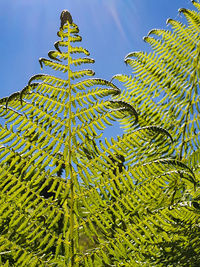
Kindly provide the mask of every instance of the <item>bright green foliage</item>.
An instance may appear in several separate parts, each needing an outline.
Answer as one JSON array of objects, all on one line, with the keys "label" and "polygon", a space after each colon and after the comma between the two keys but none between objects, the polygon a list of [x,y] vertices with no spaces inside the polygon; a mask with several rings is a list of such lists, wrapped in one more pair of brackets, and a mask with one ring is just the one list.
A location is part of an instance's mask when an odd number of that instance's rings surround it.
[{"label": "bright green foliage", "polygon": [[[50,51],[48,55],[50,59],[40,58],[39,63],[57,71],[57,76],[40,74],[31,78],[27,86],[22,91],[0,100],[0,115],[4,121],[0,128],[0,159],[0,261],[2,266],[196,266],[200,263],[199,254],[200,246],[199,237],[199,151],[199,71],[198,67],[200,15],[193,11],[182,9],[189,23],[188,27],[172,20],[167,21],[173,26],[173,31],[155,30],[151,31],[157,38],[148,37],[144,40],[152,45],[154,52],[149,54],[140,52],[128,54],[126,61],[133,69],[133,76],[117,75],[113,78],[123,82],[127,89],[121,95],[119,89],[111,82],[100,79],[84,77],[95,75],[92,70],[83,68],[82,64],[94,63],[93,59],[88,58],[89,52],[75,44],[81,41],[77,25],[68,20],[58,33],[60,40],[55,43],[55,51]],[[118,119],[126,130],[123,136],[109,140],[102,137],[103,130],[111,124]],[[200,8],[200,4],[194,3],[195,7]]]},{"label": "bright green foliage", "polygon": [[[116,116],[124,116],[125,111],[117,110],[118,115],[114,114],[110,108],[119,105],[123,110],[123,102],[113,104],[105,97],[120,94],[120,90],[112,83],[102,79],[89,78],[85,79],[84,76],[93,76],[94,72],[89,69],[80,68],[83,63],[94,63],[93,59],[81,57],[81,53],[88,56],[89,52],[81,47],[73,46],[73,43],[81,41],[77,25],[67,23],[57,34],[62,39],[55,43],[56,51],[49,51],[50,60],[43,58],[39,60],[41,66],[46,65],[58,71],[62,71],[66,74],[58,78],[53,75],[39,74],[31,78],[27,86],[21,91],[1,100],[0,110],[5,122],[1,127],[1,139],[0,154],[1,160],[0,183],[1,205],[0,209],[1,219],[1,254],[4,261],[8,258],[11,266],[13,262],[18,266],[41,266],[51,264],[69,264],[71,255],[75,253],[78,233],[80,230],[83,218],[79,218],[83,207],[81,196],[83,188],[80,188],[81,177],[85,175],[80,162],[82,158],[88,158],[90,153],[87,147],[87,141],[98,139],[97,133],[101,134],[102,130],[114,120]],[[85,151],[86,155],[82,155],[79,151]],[[61,47],[66,50],[61,53]]]},{"label": "bright green foliage", "polygon": [[[199,84],[200,72],[199,62],[200,48],[200,16],[198,12],[189,10],[183,8],[178,11],[184,15],[188,22],[188,26],[171,19],[167,19],[167,24],[171,26],[172,31],[155,29],[150,31],[144,41],[151,45],[153,53],[136,52],[130,53],[125,57],[125,61],[133,70],[133,75],[129,76],[125,75],[116,75],[112,78],[122,82],[126,89],[121,95],[119,99],[131,104],[133,103],[138,115],[138,125],[131,125],[131,121],[126,118],[121,121],[128,134],[129,133],[141,126],[152,125],[156,125],[165,129],[172,135],[174,141],[168,153],[174,160],[178,160],[190,167],[195,177],[197,184],[193,187],[182,180],[185,174],[181,174],[177,169],[176,175],[173,174],[172,183],[167,185],[166,190],[161,190],[157,199],[158,203],[167,196],[168,200],[163,202],[163,206],[158,209],[159,205],[153,212],[149,209],[149,215],[144,215],[144,221],[140,223],[144,229],[144,234],[147,229],[146,222],[152,222],[152,217],[154,226],[153,229],[156,233],[156,239],[151,233],[149,236],[145,233],[145,240],[141,242],[147,246],[142,249],[141,246],[134,253],[141,253],[144,257],[142,262],[147,262],[148,267],[150,263],[154,266],[200,266],[199,250],[200,246],[199,233],[199,210],[200,206],[198,202],[200,198],[199,185],[200,178],[199,173],[200,170],[199,165],[200,153],[199,149],[200,141],[200,99],[199,94],[200,88]],[[193,2],[194,6],[200,11],[200,3]],[[156,153],[162,153],[164,150],[157,147]],[[148,238],[153,238],[152,244],[148,246]],[[173,192],[171,196],[167,194],[171,189]],[[157,224],[158,229],[155,229]]]}]

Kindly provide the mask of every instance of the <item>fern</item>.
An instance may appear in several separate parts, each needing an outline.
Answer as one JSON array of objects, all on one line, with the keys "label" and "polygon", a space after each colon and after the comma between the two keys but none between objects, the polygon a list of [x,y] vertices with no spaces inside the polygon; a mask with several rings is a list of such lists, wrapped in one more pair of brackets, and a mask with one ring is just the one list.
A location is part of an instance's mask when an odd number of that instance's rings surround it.
[{"label": "fern", "polygon": [[[198,148],[199,144],[199,104],[198,85],[199,69],[198,65],[199,59],[199,24],[198,13],[184,9],[180,9],[179,12],[183,13],[188,21],[189,25],[188,27],[178,22],[168,18],[167,23],[172,26],[173,32],[169,30],[163,30],[155,29],[150,31],[147,37],[143,39],[151,46],[154,52],[149,54],[141,52],[136,52],[130,53],[125,57],[125,62],[133,68],[134,76],[133,78],[123,75],[116,75],[115,78],[123,82],[127,88],[129,93],[125,98],[130,104],[133,100],[142,118],[140,124],[145,125],[153,124],[158,125],[172,132],[173,137],[176,141],[176,155],[179,150],[179,158],[182,159],[184,155],[190,154]],[[198,7],[199,4],[194,2],[194,5]],[[183,129],[180,131],[180,126]]]},{"label": "fern", "polygon": [[[199,129],[199,34],[200,18],[198,12],[182,8],[178,11],[186,16],[188,26],[171,19],[167,19],[167,24],[171,25],[173,31],[156,29],[150,31],[144,41],[152,46],[153,52],[148,54],[143,52],[133,52],[128,54],[125,58],[125,63],[131,67],[133,72],[131,76],[118,74],[113,77],[112,81],[116,79],[122,83],[127,90],[122,93],[119,99],[135,106],[138,113],[138,124],[143,127],[154,125],[161,127],[168,131],[173,137],[173,142],[171,148],[167,150],[169,156],[174,159],[172,161],[176,166],[176,170],[165,174],[166,179],[169,173],[173,176],[174,182],[167,184],[168,189],[160,192],[160,199],[164,198],[170,190],[172,183],[174,192],[165,203],[161,210],[157,210],[156,218],[152,219],[153,214],[144,216],[146,222],[151,215],[150,221],[153,222],[153,230],[158,227],[156,231],[157,242],[153,234],[144,233],[145,239],[142,243],[143,246],[151,236],[154,238],[149,246],[136,252],[140,254],[141,265],[145,264],[163,266],[169,265],[184,266],[197,266],[199,263],[199,251],[198,228],[195,227],[199,222],[198,202],[199,198]],[[131,120],[127,117],[120,122],[129,134],[139,126],[137,125],[131,125]],[[190,178],[185,176],[185,169],[182,174],[177,168],[181,167],[180,162],[187,164],[192,171]],[[192,187],[187,182],[182,184],[183,178],[193,183],[196,187]],[[200,11],[200,4],[193,1],[193,5]],[[157,146],[157,151],[163,152],[164,150]],[[146,229],[146,223],[142,223],[142,227]],[[177,167],[176,160],[179,161]]]},{"label": "fern", "polygon": [[[79,219],[76,210],[79,204],[78,199],[80,179],[77,168],[81,156],[77,152],[85,145],[87,138],[98,139],[97,132],[101,131],[115,119],[115,114],[109,111],[112,104],[109,100],[104,101],[100,99],[113,95],[120,94],[120,90],[112,83],[102,79],[92,78],[83,78],[87,76],[93,76],[94,72],[89,69],[76,69],[77,66],[95,62],[91,58],[78,57],[82,54],[89,55],[87,50],[71,44],[81,41],[77,25],[61,19],[62,26],[57,35],[62,39],[54,44],[57,51],[50,51],[48,55],[50,59],[41,58],[39,61],[41,66],[45,65],[55,70],[66,73],[64,77],[57,77],[52,75],[40,74],[33,76],[23,90],[1,100],[1,117],[7,121],[1,127],[1,204],[1,223],[2,227],[1,236],[4,245],[1,249],[3,256],[5,249],[10,251],[4,258],[9,258],[9,264],[14,263],[18,266],[27,265],[39,266],[53,263],[64,264],[74,264],[74,257],[77,247],[76,242],[78,234]],[[64,15],[69,15],[68,11],[64,11]],[[65,48],[65,52],[60,51]],[[120,116],[120,110],[117,115]],[[72,57],[76,53],[76,57]]]},{"label": "fern", "polygon": [[[82,40],[78,34],[79,30],[68,11],[61,12],[61,26],[58,34],[59,40],[54,45],[56,50],[48,53],[49,59],[43,58],[39,60],[41,67],[46,66],[56,71],[61,75],[38,74],[30,78],[27,86],[22,90],[0,100],[0,115],[5,122],[0,127],[0,156],[1,160],[0,167],[0,260],[3,266],[163,266],[169,264],[178,266],[199,261],[199,241],[197,237],[199,220],[199,153],[198,149],[199,135],[195,130],[198,125],[198,47],[199,37],[197,33],[199,14],[193,11],[181,9],[189,23],[188,27],[171,20],[167,21],[173,26],[173,32],[160,30],[151,31],[159,38],[146,37],[145,41],[151,44],[155,52],[149,54],[141,52],[130,53],[125,60],[133,69],[133,76],[117,75],[113,78],[123,82],[127,90],[123,92],[111,82],[97,78],[85,77],[94,75],[93,71],[82,66],[95,62],[89,58],[89,52],[85,49],[75,45]],[[118,119],[125,129],[124,136],[107,138],[102,136],[105,128],[111,126]],[[191,256],[185,259],[184,252]],[[199,4],[194,3],[195,7],[200,8]]]}]

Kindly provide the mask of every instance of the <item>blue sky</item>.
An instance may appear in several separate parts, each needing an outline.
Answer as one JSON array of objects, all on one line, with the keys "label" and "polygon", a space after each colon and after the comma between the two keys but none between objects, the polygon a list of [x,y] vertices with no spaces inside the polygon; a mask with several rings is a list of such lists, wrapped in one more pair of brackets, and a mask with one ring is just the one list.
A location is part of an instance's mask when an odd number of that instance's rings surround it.
[{"label": "blue sky", "polygon": [[[119,73],[129,74],[132,71],[124,64],[123,60],[127,53],[140,50],[149,51],[148,45],[144,43],[142,38],[153,28],[166,28],[166,19],[170,17],[177,20],[183,20],[178,14],[178,7],[193,8],[190,0],[56,0],[0,0],[0,28],[1,36],[0,49],[1,53],[0,78],[0,98],[7,96],[16,91],[23,89],[31,76],[42,72],[38,60],[41,57],[47,57],[48,51],[53,49],[53,43],[59,39],[56,34],[60,24],[60,14],[63,9],[68,9],[72,15],[74,21],[79,27],[81,35],[83,39],[81,46],[90,51],[91,56],[96,62],[91,67],[96,73],[96,77],[110,80],[113,75]],[[44,73],[48,72],[48,68],[44,68]]]}]

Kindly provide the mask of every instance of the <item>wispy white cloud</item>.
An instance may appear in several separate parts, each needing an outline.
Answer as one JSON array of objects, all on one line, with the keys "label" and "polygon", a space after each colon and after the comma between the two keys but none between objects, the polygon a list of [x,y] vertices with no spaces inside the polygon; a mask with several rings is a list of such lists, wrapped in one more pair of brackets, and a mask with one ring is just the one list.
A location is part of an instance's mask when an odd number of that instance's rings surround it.
[{"label": "wispy white cloud", "polygon": [[111,16],[115,22],[117,27],[119,31],[123,37],[124,38],[126,39],[126,36],[125,31],[122,25],[119,14],[118,13],[117,7],[113,1],[112,4],[108,6],[108,10],[109,10]]}]

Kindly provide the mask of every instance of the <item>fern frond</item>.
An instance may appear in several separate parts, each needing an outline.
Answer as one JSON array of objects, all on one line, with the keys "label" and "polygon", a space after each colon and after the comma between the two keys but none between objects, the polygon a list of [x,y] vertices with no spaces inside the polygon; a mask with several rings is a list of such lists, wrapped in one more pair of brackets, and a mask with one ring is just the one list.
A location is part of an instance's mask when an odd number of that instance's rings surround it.
[{"label": "fern frond", "polygon": [[[89,56],[89,51],[75,44],[81,40],[78,27],[67,10],[61,13],[61,26],[57,35],[60,39],[55,44],[56,51],[50,51],[48,55],[50,59],[40,58],[40,64],[65,73],[61,78],[56,75],[40,74],[31,77],[26,87],[20,91],[0,100],[1,131],[0,138],[0,259],[3,264],[21,266],[44,266],[48,265],[65,266],[151,266],[176,263],[185,264],[185,254],[191,253],[192,262],[200,262],[198,258],[200,244],[198,238],[200,201],[199,182],[199,113],[199,35],[195,30],[199,25],[199,13],[181,9],[188,21],[189,27],[169,19],[168,21],[174,31],[154,30],[144,39],[153,47],[154,53],[132,52],[126,56],[125,61],[134,70],[132,75],[115,75],[112,80],[116,79],[124,84],[127,90],[122,91],[111,82],[98,78],[84,77],[95,75],[92,69],[79,69],[79,65],[94,63],[93,59],[80,56]],[[118,119],[126,130],[122,137],[102,138],[104,128],[113,124]]]},{"label": "fern frond", "polygon": [[[66,78],[61,78],[53,75],[43,74],[38,74],[31,77],[26,87],[20,91],[0,100],[0,115],[4,124],[0,125],[1,136],[0,155],[1,160],[0,165],[0,192],[1,206],[0,213],[1,223],[0,227],[1,235],[4,240],[9,240],[11,247],[19,248],[17,253],[12,252],[9,261],[21,266],[28,265],[32,262],[39,265],[52,264],[62,265],[67,262],[74,261],[74,253],[78,248],[79,240],[78,235],[80,223],[80,215],[85,209],[83,204],[84,200],[78,196],[82,189],[80,185],[81,174],[78,170],[82,158],[88,159],[88,154],[84,156],[83,151],[87,151],[85,144],[91,140],[95,152],[86,152],[93,154],[99,152],[95,144],[106,124],[111,126],[116,117],[108,111],[115,104],[108,101],[108,97],[119,95],[121,90],[112,83],[99,78],[87,79],[79,79],[88,76],[93,76],[94,72],[90,69],[80,70],[76,68],[82,64],[94,63],[94,59],[86,58],[73,58],[74,53],[90,55],[86,49],[79,47],[71,46],[71,42],[79,42],[82,38],[77,35],[79,28],[73,23],[69,25],[68,21],[57,34],[62,38],[54,44],[57,51],[50,51],[48,55],[50,59],[43,58],[39,60],[41,67],[45,65],[57,71],[66,73]],[[8,250],[9,246],[1,247],[2,251]],[[63,46],[68,52],[60,51]],[[121,103],[121,108],[126,108],[125,104]],[[125,116],[119,113],[117,117]],[[89,222],[92,228],[93,222]],[[95,232],[95,226],[91,229]],[[102,223],[97,219],[98,224]],[[84,225],[85,229],[89,226]],[[5,229],[1,227],[2,223]],[[82,151],[79,155],[78,151]]]},{"label": "fern frond", "polygon": [[[144,40],[150,44],[154,52],[150,53],[136,52],[129,53],[125,58],[125,62],[131,66],[133,70],[133,77],[115,76],[114,78],[123,82],[128,91],[128,94],[124,92],[119,98],[129,103],[134,103],[134,106],[142,119],[138,119],[141,126],[146,126],[150,124],[161,126],[169,131],[173,135],[176,154],[179,150],[179,158],[183,158],[183,153],[190,153],[198,148],[199,138],[198,130],[199,124],[198,104],[199,98],[198,94],[199,86],[198,82],[199,72],[198,61],[199,63],[199,23],[199,15],[197,12],[184,9],[179,10],[185,15],[189,25],[188,27],[170,18],[167,22],[172,26],[173,31],[155,29],[149,32],[148,36]],[[128,120],[124,120],[123,123],[126,124]]]}]

